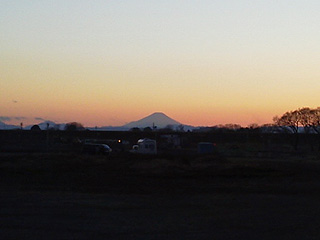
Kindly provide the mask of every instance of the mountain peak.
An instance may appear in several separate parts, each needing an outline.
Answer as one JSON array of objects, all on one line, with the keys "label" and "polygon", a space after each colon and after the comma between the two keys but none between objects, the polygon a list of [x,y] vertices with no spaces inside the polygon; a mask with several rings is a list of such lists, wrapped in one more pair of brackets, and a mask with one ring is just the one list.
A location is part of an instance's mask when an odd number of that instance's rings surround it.
[{"label": "mountain peak", "polygon": [[163,115],[167,115],[162,112],[155,112],[149,115],[156,115],[158,114]]},{"label": "mountain peak", "polygon": [[149,117],[164,117],[169,118],[165,113],[161,112],[155,112],[151,114],[146,117],[146,118]]},{"label": "mountain peak", "polygon": [[149,127],[156,126],[159,128],[163,128],[169,125],[180,125],[181,123],[169,117],[165,114],[161,112],[155,112],[150,115],[137,121],[134,121],[129,123],[125,125],[125,127],[130,128],[138,127],[139,128]]}]

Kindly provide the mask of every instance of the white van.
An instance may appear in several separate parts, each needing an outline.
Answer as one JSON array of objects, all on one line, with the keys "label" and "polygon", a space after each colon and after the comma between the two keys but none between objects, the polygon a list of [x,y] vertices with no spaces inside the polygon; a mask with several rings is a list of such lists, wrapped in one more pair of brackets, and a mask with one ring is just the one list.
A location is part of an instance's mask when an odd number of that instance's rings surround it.
[{"label": "white van", "polygon": [[157,154],[157,145],[155,140],[144,138],[146,139],[139,139],[136,145],[134,145],[131,151],[131,152],[135,153],[144,154]]}]

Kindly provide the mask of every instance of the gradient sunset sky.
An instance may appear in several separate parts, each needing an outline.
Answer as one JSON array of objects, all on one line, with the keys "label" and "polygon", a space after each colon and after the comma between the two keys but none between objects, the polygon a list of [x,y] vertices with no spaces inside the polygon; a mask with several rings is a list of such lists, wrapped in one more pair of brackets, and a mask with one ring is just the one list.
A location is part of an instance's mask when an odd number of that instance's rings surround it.
[{"label": "gradient sunset sky", "polygon": [[181,123],[199,126],[210,126],[227,123],[234,123],[243,125],[271,123],[273,116],[301,107],[316,107],[320,105],[320,1],[314,0],[177,0],[126,0],[122,1],[92,0],[0,0],[0,116],[10,124],[23,120],[25,124],[36,123],[35,118],[64,122],[77,121],[86,126],[122,125],[155,112],[163,112]]}]

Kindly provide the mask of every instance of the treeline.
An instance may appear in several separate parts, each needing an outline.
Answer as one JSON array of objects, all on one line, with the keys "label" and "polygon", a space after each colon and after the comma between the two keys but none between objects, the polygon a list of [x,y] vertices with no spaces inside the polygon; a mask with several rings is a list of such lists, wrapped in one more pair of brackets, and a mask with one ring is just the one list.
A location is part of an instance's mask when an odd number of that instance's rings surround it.
[{"label": "treeline", "polygon": [[[278,132],[299,133],[315,133],[320,134],[320,107],[314,108],[305,107],[290,111],[286,112],[281,116],[275,116],[272,123],[261,125],[254,123],[244,127],[238,124],[222,124],[214,126],[208,127],[201,127],[195,128],[191,131],[209,132],[214,131],[238,131],[251,130],[272,133]],[[183,132],[187,131],[183,125],[175,126],[171,125],[167,125],[166,127],[157,129],[156,127],[151,128],[151,127],[138,128],[138,127],[132,128],[128,131],[137,132],[150,132],[154,131],[167,132]],[[86,129],[81,123],[77,122],[70,122],[65,125],[63,130],[69,131],[86,130]],[[39,125],[34,125],[30,130],[40,130]],[[58,130],[57,128],[53,127],[50,128],[48,123],[47,130]]]},{"label": "treeline", "polygon": [[268,124],[260,125],[254,123],[247,126],[248,127],[243,127],[237,124],[221,124],[216,126],[210,127],[204,127],[194,130],[197,131],[204,131],[219,132],[223,131],[228,132],[232,131],[236,132],[243,131],[252,131],[264,133],[291,133],[295,134],[302,133],[308,134],[309,133],[320,134],[320,107],[314,108],[305,107],[290,111],[286,112],[281,116],[275,116],[273,119],[273,123]]},{"label": "treeline", "polygon": [[320,134],[320,107],[314,109],[306,107],[302,108],[300,108],[296,110],[287,112],[285,113],[280,117],[276,116],[273,120],[276,126],[278,126],[284,129],[285,130],[290,131],[293,133],[298,133],[300,127],[303,127],[304,131],[304,133],[311,133],[311,132],[315,133]]}]

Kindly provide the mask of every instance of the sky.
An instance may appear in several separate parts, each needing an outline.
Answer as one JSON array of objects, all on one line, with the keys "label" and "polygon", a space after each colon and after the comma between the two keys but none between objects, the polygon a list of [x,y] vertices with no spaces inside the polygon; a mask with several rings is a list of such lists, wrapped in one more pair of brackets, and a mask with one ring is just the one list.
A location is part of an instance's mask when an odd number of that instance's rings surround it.
[{"label": "sky", "polygon": [[163,112],[180,123],[198,126],[211,126],[230,123],[243,125],[271,123],[274,116],[302,107],[319,107],[320,71],[320,0],[182,0],[125,0],[121,1],[101,0],[0,0],[0,118],[8,123],[23,122],[27,124],[45,119],[60,123],[76,121],[86,126],[119,126],[144,117],[154,112]]}]

